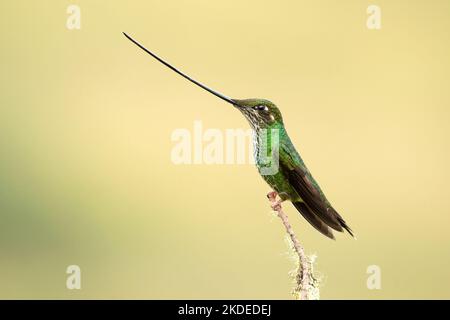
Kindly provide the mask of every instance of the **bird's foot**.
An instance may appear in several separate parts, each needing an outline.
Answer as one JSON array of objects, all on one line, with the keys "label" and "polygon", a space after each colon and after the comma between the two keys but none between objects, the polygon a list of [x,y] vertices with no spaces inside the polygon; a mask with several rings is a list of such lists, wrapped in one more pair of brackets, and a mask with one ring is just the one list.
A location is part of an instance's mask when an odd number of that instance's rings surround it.
[{"label": "bird's foot", "polygon": [[271,203],[271,207],[273,210],[278,212],[278,211],[282,209],[281,204],[283,201],[282,199],[277,200],[278,193],[276,191],[272,191],[267,194],[267,197]]},{"label": "bird's foot", "polygon": [[274,202],[275,201],[277,196],[278,196],[278,193],[276,191],[272,191],[267,194],[267,198],[272,202]]}]

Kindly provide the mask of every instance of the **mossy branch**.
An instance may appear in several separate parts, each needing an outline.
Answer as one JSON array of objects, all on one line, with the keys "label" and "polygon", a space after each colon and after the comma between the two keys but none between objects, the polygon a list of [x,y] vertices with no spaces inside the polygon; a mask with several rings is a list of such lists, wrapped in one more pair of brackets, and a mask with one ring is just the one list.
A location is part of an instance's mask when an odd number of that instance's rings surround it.
[{"label": "mossy branch", "polygon": [[268,197],[272,204],[272,208],[276,211],[277,215],[281,220],[284,226],[288,236],[292,250],[295,252],[296,261],[295,282],[295,286],[292,293],[293,293],[295,299],[300,300],[318,300],[320,295],[319,288],[319,280],[313,276],[313,265],[317,256],[306,256],[304,249],[298,240],[288,219],[287,215],[283,210],[280,202],[276,200],[276,193],[270,193]]}]

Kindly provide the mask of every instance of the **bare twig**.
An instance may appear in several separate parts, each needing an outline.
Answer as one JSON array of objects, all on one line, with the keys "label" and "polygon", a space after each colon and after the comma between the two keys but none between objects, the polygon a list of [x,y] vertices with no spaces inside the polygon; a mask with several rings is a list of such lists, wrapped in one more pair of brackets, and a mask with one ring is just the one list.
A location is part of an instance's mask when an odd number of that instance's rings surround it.
[{"label": "bare twig", "polygon": [[313,275],[313,267],[314,257],[308,257],[305,253],[303,248],[297,238],[289,221],[287,216],[282,209],[281,202],[276,200],[276,193],[272,192],[267,195],[272,204],[272,209],[277,212],[277,215],[281,220],[291,241],[293,249],[298,257],[298,265],[295,278],[296,280],[296,286],[293,293],[296,298],[302,300],[314,300],[319,298],[319,292],[317,282]]}]

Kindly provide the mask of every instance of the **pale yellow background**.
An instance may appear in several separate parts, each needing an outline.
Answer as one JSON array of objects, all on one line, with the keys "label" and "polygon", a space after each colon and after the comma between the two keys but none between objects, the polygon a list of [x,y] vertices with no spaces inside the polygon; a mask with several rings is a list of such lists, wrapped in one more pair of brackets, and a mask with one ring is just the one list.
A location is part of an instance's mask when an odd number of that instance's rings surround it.
[{"label": "pale yellow background", "polygon": [[[307,252],[319,255],[317,268],[323,275],[322,298],[450,298],[449,138],[450,76],[450,1],[204,1],[46,1],[2,1],[0,8],[1,61],[0,132],[0,298],[262,298],[291,299],[288,272],[294,266],[288,258],[282,225],[271,215],[265,195],[269,189],[251,165],[176,166],[170,161],[171,133],[176,128],[192,128],[194,120],[201,120],[206,128],[248,128],[243,116],[230,106],[180,78],[132,45],[120,32],[127,31],[156,52],[195,77],[234,98],[266,97],[281,107],[290,136],[332,203],[357,233],[358,241],[339,234],[336,241],[330,241],[315,231],[289,205],[285,208]],[[72,263],[82,267],[82,291],[67,291],[65,268]],[[382,30],[366,29],[366,6],[375,3],[382,8]],[[382,267],[382,289],[371,291],[366,288],[366,268],[373,264]],[[66,29],[67,5],[74,3],[81,7],[81,30]]]}]

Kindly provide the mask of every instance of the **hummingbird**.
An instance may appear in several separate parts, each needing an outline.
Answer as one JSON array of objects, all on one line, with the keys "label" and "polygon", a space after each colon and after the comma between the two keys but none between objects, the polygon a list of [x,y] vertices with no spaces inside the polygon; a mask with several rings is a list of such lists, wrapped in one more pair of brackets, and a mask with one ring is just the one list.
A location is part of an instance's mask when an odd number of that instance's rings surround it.
[{"label": "hummingbird", "polygon": [[[331,205],[325,196],[319,185],[313,177],[294,146],[286,130],[280,110],[274,103],[265,99],[233,99],[218,92],[190,77],[149,50],[124,32],[124,36],[148,54],[167,67],[191,82],[233,106],[241,112],[252,128],[254,149],[255,163],[260,174],[272,189],[267,196],[273,199],[278,196],[279,200],[271,205],[274,210],[278,209],[283,201],[290,201],[303,217],[316,229],[328,238],[335,239],[332,229],[339,232],[347,231],[353,237],[353,232],[341,216]],[[275,162],[275,170],[267,170],[274,167]]]}]

